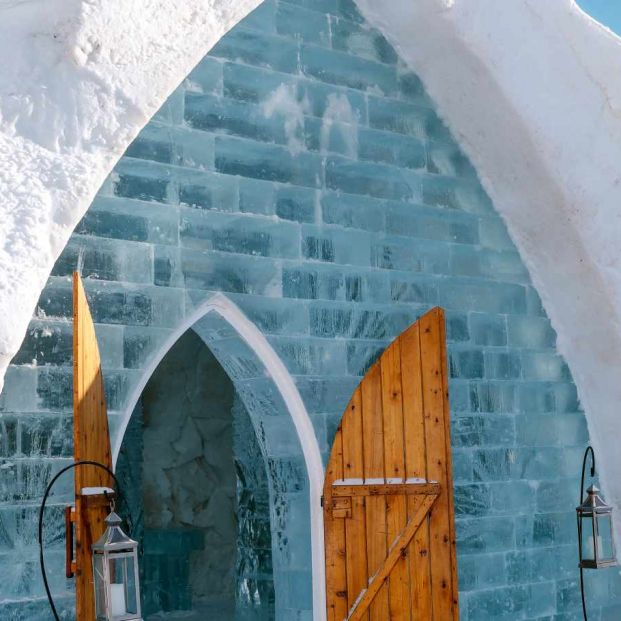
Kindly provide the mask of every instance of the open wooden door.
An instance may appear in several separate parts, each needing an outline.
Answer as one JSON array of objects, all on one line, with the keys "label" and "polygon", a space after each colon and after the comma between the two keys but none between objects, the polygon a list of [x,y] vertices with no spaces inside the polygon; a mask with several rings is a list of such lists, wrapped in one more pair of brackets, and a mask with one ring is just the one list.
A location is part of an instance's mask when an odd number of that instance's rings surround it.
[{"label": "open wooden door", "polygon": [[[74,460],[93,460],[112,469],[112,462],[108,422],[101,365],[94,326],[82,283],[78,273],[73,274],[73,301],[74,339],[73,343],[74,365]],[[102,469],[94,466],[82,466],[74,469],[75,487],[75,509],[73,516],[75,531],[75,561],[73,569],[76,575],[76,621],[95,621],[95,610],[91,544],[101,536],[105,529],[104,520],[109,512],[108,502],[103,494],[91,493],[102,487],[113,488],[113,483],[109,474]]]},{"label": "open wooden door", "polygon": [[372,367],[356,390],[344,414],[335,438],[324,485],[324,511],[326,544],[327,608],[329,621],[457,621],[459,616],[457,582],[444,315],[442,309],[434,308],[398,337]]}]

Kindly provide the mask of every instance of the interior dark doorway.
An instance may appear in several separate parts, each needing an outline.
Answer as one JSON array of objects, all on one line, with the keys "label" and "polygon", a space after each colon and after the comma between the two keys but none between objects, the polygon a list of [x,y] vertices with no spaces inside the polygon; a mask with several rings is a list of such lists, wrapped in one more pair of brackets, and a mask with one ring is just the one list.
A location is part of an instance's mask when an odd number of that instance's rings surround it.
[{"label": "interior dark doorway", "polygon": [[274,595],[269,490],[265,461],[247,411],[225,371],[198,335],[189,329],[168,352],[147,384],[127,429],[119,456],[117,470],[127,490],[129,511],[133,518],[133,534],[141,541],[141,566],[145,619],[223,620],[269,620],[274,618]]}]

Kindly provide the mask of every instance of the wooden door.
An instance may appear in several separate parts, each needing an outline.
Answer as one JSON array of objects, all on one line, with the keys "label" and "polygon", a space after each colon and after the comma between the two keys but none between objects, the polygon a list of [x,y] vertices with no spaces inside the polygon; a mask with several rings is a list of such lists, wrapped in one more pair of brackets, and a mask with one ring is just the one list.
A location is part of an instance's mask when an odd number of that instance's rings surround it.
[{"label": "wooden door", "polygon": [[435,307],[396,339],[372,367],[354,393],[338,428],[326,473],[323,498],[326,542],[327,607],[329,621],[457,621],[459,616],[457,582],[444,315],[441,309]]},{"label": "wooden door", "polygon": [[[80,277],[74,272],[73,279],[73,309],[74,331],[73,345],[74,367],[74,459],[96,461],[112,469],[112,462],[108,422],[101,365],[93,321]],[[87,493],[89,489],[105,487],[113,488],[111,477],[103,469],[92,466],[81,466],[74,469],[75,493],[75,512],[73,518],[75,529],[76,621],[95,621],[95,610],[91,546],[105,531],[104,519],[109,513],[108,503],[104,495]]]}]

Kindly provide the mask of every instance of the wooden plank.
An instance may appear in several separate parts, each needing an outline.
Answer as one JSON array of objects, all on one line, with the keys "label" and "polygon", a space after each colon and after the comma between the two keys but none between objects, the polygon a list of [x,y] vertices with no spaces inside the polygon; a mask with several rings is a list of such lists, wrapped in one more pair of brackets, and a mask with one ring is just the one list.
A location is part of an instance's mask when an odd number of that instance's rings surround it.
[{"label": "wooden plank", "polygon": [[420,319],[420,337],[422,368],[421,372],[427,454],[427,477],[441,482],[442,490],[430,518],[430,556],[432,589],[433,620],[458,620],[458,602],[455,547],[453,493],[451,466],[446,358],[444,326],[444,313],[437,307]]},{"label": "wooden plank", "polygon": [[[420,338],[419,322],[416,323],[400,336],[404,420],[406,477],[427,479],[427,455],[423,403],[421,369]],[[429,521],[427,520],[418,530],[413,540],[408,558],[410,575],[410,598],[413,619],[432,619],[431,570],[429,548],[430,542]],[[408,517],[412,516],[416,510],[416,500],[408,497]]]},{"label": "wooden plank", "polygon": [[[383,478],[385,470],[384,459],[384,444],[382,404],[381,367],[376,363],[369,371],[361,385],[362,402],[364,474],[364,479]],[[366,499],[367,570],[370,576],[379,571],[386,557],[388,549],[387,531],[386,500],[377,493]],[[389,617],[388,585],[386,583],[377,593],[369,609],[369,621],[380,621]],[[333,493],[338,496],[344,490],[333,485]],[[359,490],[351,488],[353,492],[351,496],[357,496]],[[362,486],[369,491],[372,486]]]},{"label": "wooden plank", "polygon": [[[400,479],[405,478],[405,456],[401,374],[400,343],[398,339],[389,346],[380,359],[382,386],[382,401],[384,436],[385,468],[385,477]],[[409,591],[409,565],[407,556],[403,555],[397,561],[390,575],[389,584],[389,618],[393,621],[410,621],[411,611]],[[405,496],[386,496],[388,542],[397,538],[407,523],[407,505]]]},{"label": "wooden plank", "polygon": [[345,549],[346,544],[345,533],[345,522],[341,519],[334,519],[330,509],[331,499],[331,481],[343,477],[342,431],[339,426],[336,434],[326,474],[326,480],[324,494],[324,513],[326,560],[327,617],[329,621],[341,621],[346,617],[348,609],[346,564]]},{"label": "wooden plank", "polygon": [[[406,331],[387,349],[360,384],[345,412],[328,465],[324,489],[326,530],[326,557],[329,619],[333,621],[344,621],[348,608],[353,618],[362,618],[366,621],[458,621],[457,584],[444,322],[442,310],[434,309]],[[402,540],[398,554],[388,544],[402,535],[423,503],[437,497],[432,511],[422,519],[409,543]],[[379,575],[381,580],[368,582],[368,575]]]},{"label": "wooden plank", "polygon": [[[99,353],[94,326],[81,280],[78,274],[73,274],[73,298],[74,332],[73,348],[74,392],[74,460],[94,460],[112,469],[112,459],[103,381]],[[104,520],[108,513],[107,505],[85,501],[80,492],[83,487],[113,487],[112,478],[103,470],[93,466],[83,466],[75,469],[74,479],[76,504],[75,519],[76,569],[76,621],[94,621],[95,617],[91,546],[105,530]]]},{"label": "wooden plank", "polygon": [[[348,608],[352,607],[359,593],[367,587],[368,579],[366,529],[366,514],[365,499],[361,497],[352,498],[352,517],[345,522]],[[342,423],[343,459],[344,479],[355,479],[364,477],[362,400],[361,389],[357,388],[349,404]]]},{"label": "wooden plank", "polygon": [[407,553],[410,542],[426,517],[431,507],[437,499],[437,495],[428,495],[419,497],[417,509],[402,531],[391,546],[389,553],[383,565],[378,573],[372,577],[368,587],[356,604],[346,621],[360,621],[381,588],[389,578],[399,562]]},{"label": "wooden plank", "polygon": [[421,495],[438,495],[440,487],[438,483],[426,483],[424,484],[401,484],[367,485],[363,484],[357,485],[349,485],[333,484],[332,489],[332,497],[366,497],[396,495],[416,496]]},{"label": "wooden plank", "polygon": [[442,375],[443,412],[445,453],[446,457],[444,471],[448,510],[448,544],[451,560],[450,566],[451,598],[451,610],[455,621],[459,620],[459,600],[455,521],[454,492],[453,482],[452,463],[451,422],[449,390],[449,374],[446,331],[446,323],[444,311],[440,308],[435,309],[438,316],[438,320],[440,351],[440,368]]}]

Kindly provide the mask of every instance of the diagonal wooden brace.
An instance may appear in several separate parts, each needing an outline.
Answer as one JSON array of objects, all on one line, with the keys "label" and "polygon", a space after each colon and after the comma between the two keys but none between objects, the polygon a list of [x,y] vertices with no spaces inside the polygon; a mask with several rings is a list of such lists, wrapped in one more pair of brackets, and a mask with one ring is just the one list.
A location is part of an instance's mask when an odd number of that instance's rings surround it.
[{"label": "diagonal wooden brace", "polygon": [[410,542],[430,511],[439,493],[421,495],[422,501],[415,513],[399,536],[392,545],[386,560],[381,568],[371,579],[367,588],[361,592],[360,596],[351,609],[345,621],[361,621],[373,600],[387,580],[392,570],[401,556],[405,553]]}]

